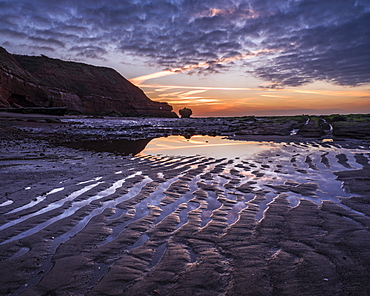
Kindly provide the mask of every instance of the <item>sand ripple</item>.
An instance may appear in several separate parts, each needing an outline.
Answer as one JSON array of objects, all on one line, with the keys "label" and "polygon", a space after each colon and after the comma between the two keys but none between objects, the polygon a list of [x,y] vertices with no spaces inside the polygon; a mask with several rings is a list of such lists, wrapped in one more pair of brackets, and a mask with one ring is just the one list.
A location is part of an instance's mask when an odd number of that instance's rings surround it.
[{"label": "sand ripple", "polygon": [[[353,189],[356,178],[369,172],[369,151],[344,148],[336,145],[286,143],[279,148],[263,152],[250,159],[218,159],[199,156],[190,157],[146,156],[127,158],[112,157],[109,166],[92,161],[90,169],[74,178],[56,177],[44,193],[31,189],[10,192],[1,203],[0,244],[0,264],[2,275],[1,295],[67,295],[71,290],[76,295],[255,295],[276,295],[280,294],[313,295],[356,294],[356,288],[368,285],[367,276],[360,278],[353,272],[360,270],[368,276],[370,235],[368,230],[370,225],[368,205],[369,180],[362,179],[364,190]],[[30,188],[40,187],[37,181],[26,185]],[[354,280],[357,286],[350,285]],[[24,160],[21,165],[28,165]]]}]

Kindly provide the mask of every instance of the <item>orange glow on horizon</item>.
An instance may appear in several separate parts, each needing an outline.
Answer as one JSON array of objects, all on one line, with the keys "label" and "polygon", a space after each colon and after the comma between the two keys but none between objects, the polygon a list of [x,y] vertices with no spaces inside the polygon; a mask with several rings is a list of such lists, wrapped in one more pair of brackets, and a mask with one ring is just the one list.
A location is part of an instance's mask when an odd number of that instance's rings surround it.
[{"label": "orange glow on horizon", "polygon": [[281,93],[290,93],[311,94],[316,95],[335,96],[358,97],[370,97],[370,92],[355,90],[310,90],[288,89],[290,88],[282,89],[269,89],[245,87],[227,87],[189,86],[172,85],[150,84],[140,84],[139,87],[144,88],[156,88],[155,91],[159,92],[163,92],[167,90],[174,89],[195,89],[207,91],[208,90],[214,90],[237,91],[258,91],[271,92],[268,94],[262,94],[265,96],[273,96],[272,92]]},{"label": "orange glow on horizon", "polygon": [[313,114],[356,113],[370,112],[370,91],[364,87],[352,88],[351,89],[326,83],[313,83],[311,90],[308,85],[297,88],[267,88],[276,83],[264,83],[257,87],[200,86],[202,85],[188,86],[165,84],[152,84],[144,83],[148,80],[186,72],[194,69],[207,67],[214,63],[228,63],[254,57],[261,54],[269,54],[274,52],[267,50],[261,50],[227,58],[221,58],[211,62],[204,62],[145,75],[130,79],[130,81],[150,93],[153,100],[166,102],[172,106],[175,112],[187,106],[193,110],[193,116],[238,116],[259,114],[270,115],[291,115],[312,113]]}]

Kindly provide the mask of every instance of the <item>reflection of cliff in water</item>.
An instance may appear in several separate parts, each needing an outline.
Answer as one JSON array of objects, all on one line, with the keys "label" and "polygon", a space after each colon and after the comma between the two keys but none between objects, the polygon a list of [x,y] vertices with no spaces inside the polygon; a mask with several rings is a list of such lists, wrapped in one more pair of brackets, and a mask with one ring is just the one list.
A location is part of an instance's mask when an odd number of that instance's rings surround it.
[{"label": "reflection of cliff in water", "polygon": [[148,139],[130,140],[125,139],[115,140],[88,140],[75,142],[65,143],[65,146],[75,149],[79,149],[88,150],[99,152],[107,152],[120,154],[124,155],[128,155],[130,154],[135,155],[141,152],[152,139],[153,138]]}]

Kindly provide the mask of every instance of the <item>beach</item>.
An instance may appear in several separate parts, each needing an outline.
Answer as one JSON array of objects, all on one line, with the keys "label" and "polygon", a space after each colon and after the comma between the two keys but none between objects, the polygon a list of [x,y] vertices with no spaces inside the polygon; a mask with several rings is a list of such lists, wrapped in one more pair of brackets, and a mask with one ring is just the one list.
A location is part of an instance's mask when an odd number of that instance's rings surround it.
[{"label": "beach", "polygon": [[[2,192],[0,198],[0,295],[368,295],[370,290],[370,217],[370,138],[337,138],[328,132],[319,137],[315,136],[266,133],[266,126],[259,125],[254,134],[247,128],[257,124],[245,117],[242,129],[238,120],[208,119],[202,121],[175,119],[89,118],[7,114],[0,115],[0,176]],[[222,157],[203,154],[186,155],[166,154],[146,150],[154,138],[176,135],[189,140],[201,134],[233,138],[234,142],[255,141],[259,149],[247,156],[232,154]],[[295,128],[294,123],[273,126],[278,131]]]}]

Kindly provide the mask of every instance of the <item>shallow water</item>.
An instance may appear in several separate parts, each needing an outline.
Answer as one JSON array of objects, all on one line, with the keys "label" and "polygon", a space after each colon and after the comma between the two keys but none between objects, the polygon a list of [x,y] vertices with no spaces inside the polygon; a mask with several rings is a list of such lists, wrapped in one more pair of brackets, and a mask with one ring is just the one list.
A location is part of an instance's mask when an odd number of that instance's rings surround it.
[{"label": "shallow water", "polygon": [[222,158],[248,157],[267,149],[273,149],[279,146],[272,142],[242,141],[231,140],[220,136],[211,137],[207,136],[196,135],[186,139],[184,136],[173,136],[154,138],[134,140],[121,139],[117,140],[89,140],[66,143],[65,146],[76,149],[88,150],[98,152],[106,152],[124,155],[152,155],[185,156],[201,155],[209,157]]},{"label": "shallow water", "polygon": [[140,155],[155,155],[159,154],[166,155],[177,155],[186,156],[199,155],[218,158],[237,158],[248,157],[264,150],[273,149],[277,146],[271,142],[241,141],[230,140],[223,137],[217,136],[216,137],[196,135],[188,139],[182,136],[173,136],[157,138],[150,141]]}]

